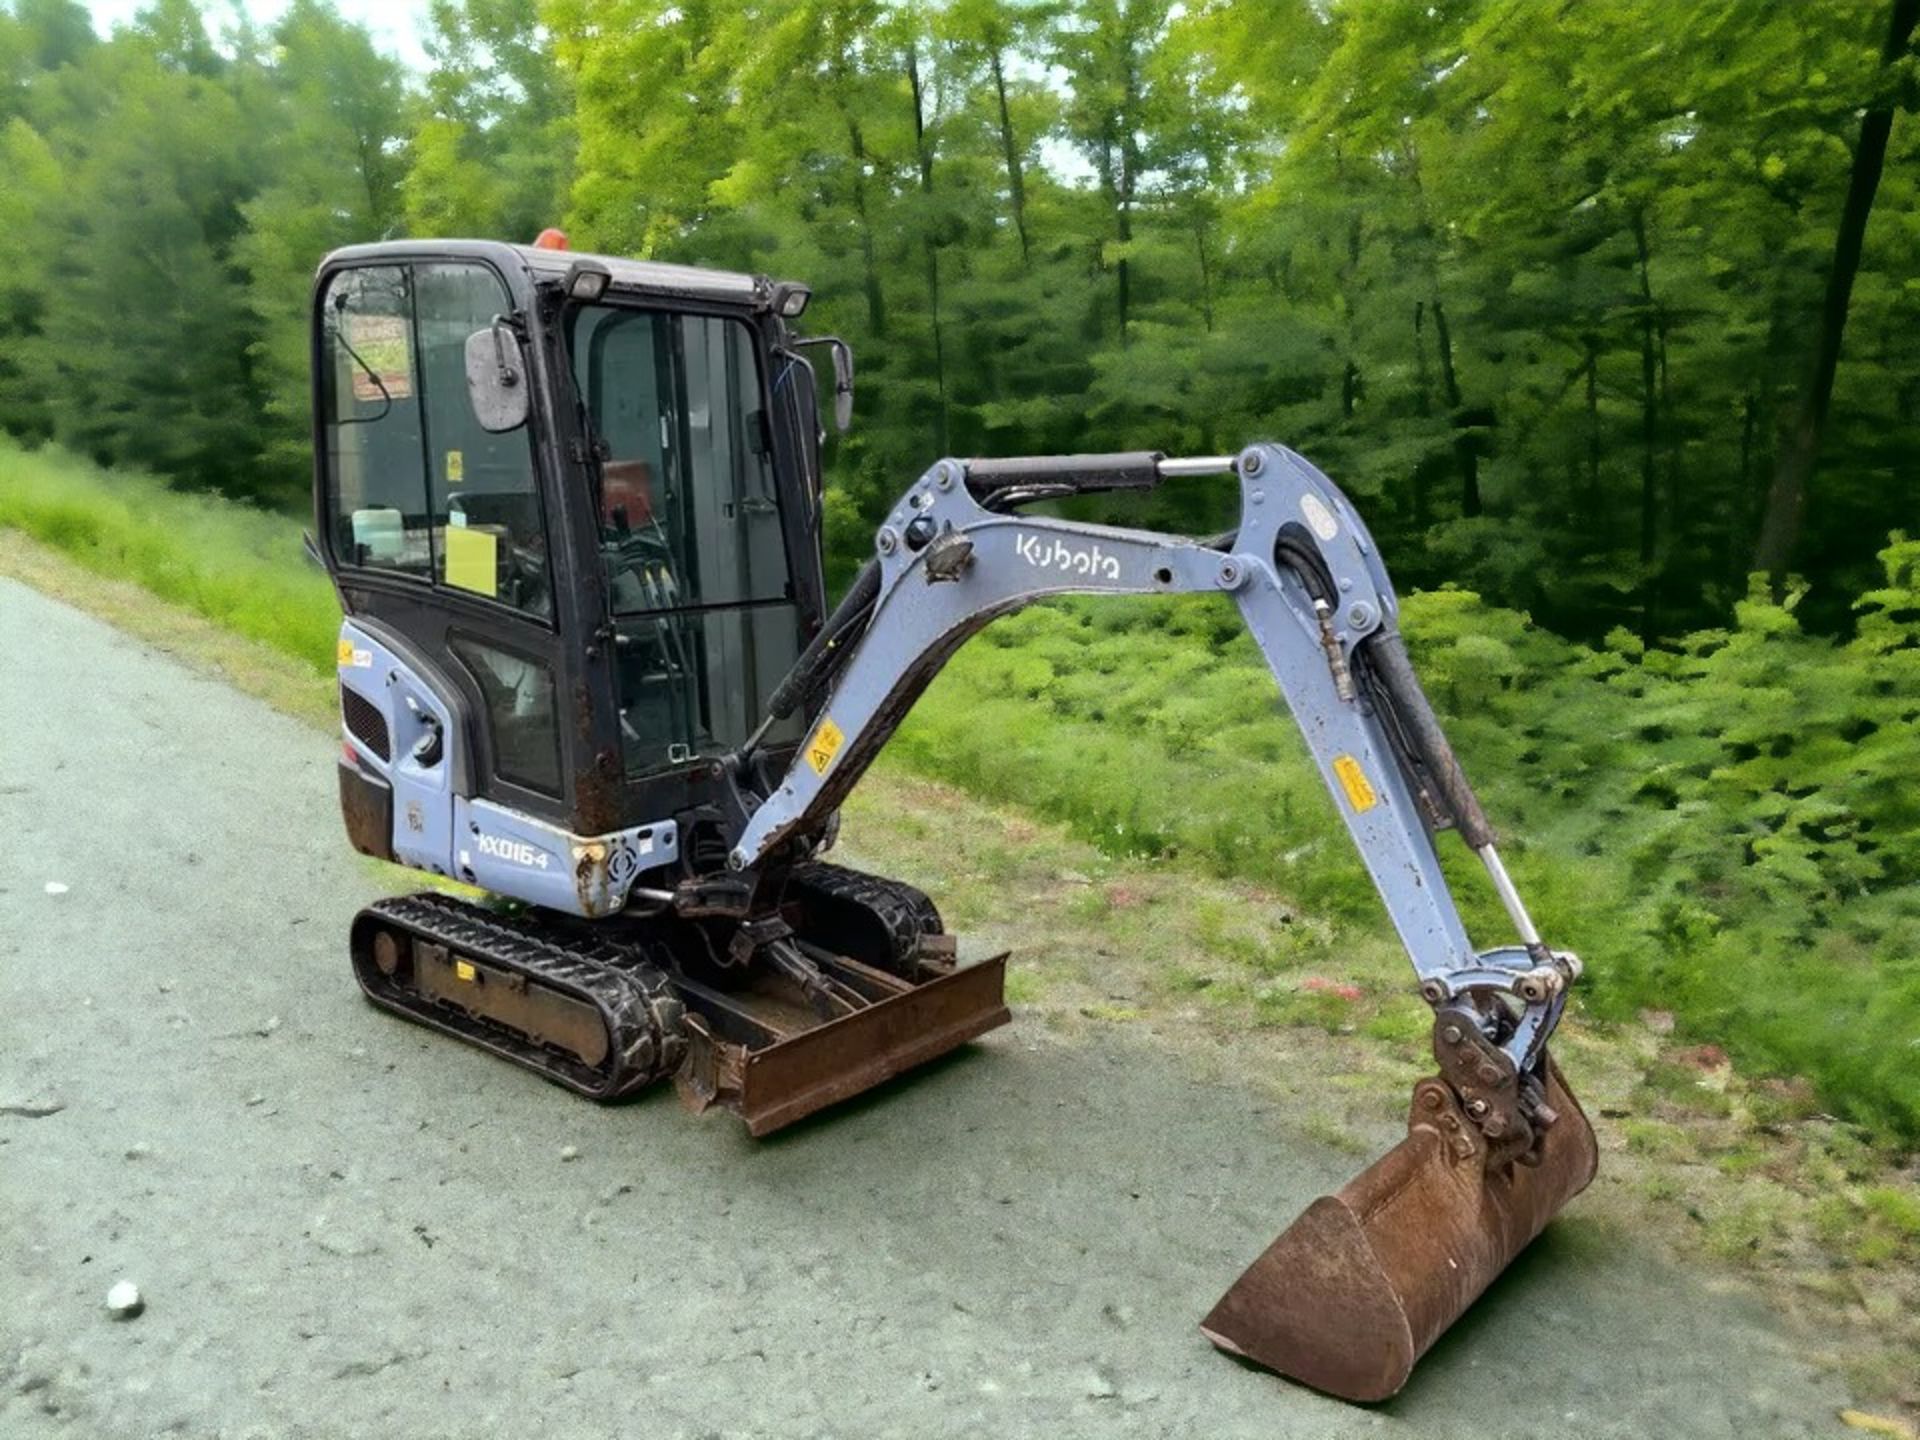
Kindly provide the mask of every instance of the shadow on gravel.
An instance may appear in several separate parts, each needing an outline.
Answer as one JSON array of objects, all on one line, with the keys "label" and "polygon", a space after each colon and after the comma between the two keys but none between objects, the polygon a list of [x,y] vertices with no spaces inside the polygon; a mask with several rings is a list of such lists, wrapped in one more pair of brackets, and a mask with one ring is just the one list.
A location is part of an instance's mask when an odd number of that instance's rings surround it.
[{"label": "shadow on gravel", "polygon": [[[926,1087],[937,1087],[953,1072],[988,1063],[989,1051],[973,1041],[850,1098],[816,1112],[772,1134],[750,1142],[756,1148],[774,1152],[805,1143],[809,1138],[844,1128],[858,1118],[898,1103],[896,1097]],[[717,1110],[695,1119],[720,1125],[731,1118]],[[745,1131],[735,1122],[732,1127],[745,1139]]]}]

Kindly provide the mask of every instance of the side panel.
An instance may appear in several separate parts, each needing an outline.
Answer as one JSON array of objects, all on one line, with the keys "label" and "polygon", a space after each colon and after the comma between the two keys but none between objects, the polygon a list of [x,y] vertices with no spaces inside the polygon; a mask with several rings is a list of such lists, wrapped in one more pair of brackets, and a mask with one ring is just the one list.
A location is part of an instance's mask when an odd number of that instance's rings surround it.
[{"label": "side panel", "polygon": [[[342,738],[362,767],[385,780],[393,794],[393,855],[399,863],[441,875],[452,873],[452,832],[455,777],[468,774],[464,731],[449,703],[385,644],[350,619],[343,622],[338,643],[337,672],[343,692]],[[345,699],[348,693],[357,698],[366,709]]]},{"label": "side panel", "polygon": [[593,918],[619,912],[636,880],[644,884],[650,871],[678,863],[678,833],[673,821],[663,821],[598,836],[583,837],[482,799],[457,798],[454,805],[456,837],[455,877],[498,894],[557,911]]}]

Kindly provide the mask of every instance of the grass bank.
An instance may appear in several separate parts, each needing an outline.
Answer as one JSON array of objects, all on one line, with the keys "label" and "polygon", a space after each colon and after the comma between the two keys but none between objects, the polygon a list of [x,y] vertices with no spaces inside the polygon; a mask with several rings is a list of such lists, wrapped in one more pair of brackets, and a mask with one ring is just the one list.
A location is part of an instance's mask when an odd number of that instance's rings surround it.
[{"label": "grass bank", "polygon": [[[1646,1009],[1675,1014],[1683,1036],[1722,1047],[1748,1067],[1811,1080],[1828,1109],[1908,1142],[1920,1133],[1920,785],[1920,544],[1898,541],[1884,553],[1887,585],[1859,599],[1857,637],[1844,645],[1800,632],[1792,607],[1757,594],[1741,606],[1735,628],[1691,635],[1672,649],[1649,650],[1623,634],[1598,651],[1570,643],[1461,591],[1408,596],[1404,623],[1422,676],[1503,837],[1505,853],[1546,933],[1588,960],[1584,1004],[1617,1020]],[[1227,603],[1198,599],[1147,603],[1105,601],[1036,608],[1001,621],[955,659],[896,741],[896,755],[920,771],[1061,820],[1109,853],[1155,855],[1268,884],[1355,934],[1381,931],[1380,908],[1294,728],[1278,715],[1272,680]],[[1509,934],[1492,895],[1466,848],[1447,836],[1441,847],[1471,929],[1489,942]],[[1281,956],[1289,941],[1278,933],[1259,942]]]},{"label": "grass bank", "polygon": [[[1858,637],[1842,645],[1800,633],[1789,602],[1749,599],[1735,629],[1691,635],[1675,649],[1648,651],[1625,635],[1600,651],[1570,644],[1462,591],[1409,596],[1404,622],[1424,677],[1507,842],[1508,857],[1549,935],[1590,961],[1583,1003],[1617,1020],[1647,1009],[1676,1015],[1681,1037],[1723,1047],[1745,1066],[1810,1080],[1827,1109],[1891,1137],[1920,1135],[1920,851],[1920,545],[1907,541],[1886,551],[1887,586],[1861,599]],[[899,734],[890,762],[1065,823],[1103,851],[1256,882],[1286,896],[1347,944],[1383,942],[1385,918],[1292,726],[1278,714],[1271,680],[1227,604],[1193,600],[1083,603],[1036,608],[1001,621],[955,659]],[[300,560],[298,521],[0,442],[0,522],[300,661],[328,675],[337,610],[326,580]],[[1249,933],[1199,917],[1203,936],[1277,975],[1298,955],[1300,932],[1268,926]],[[1503,918],[1463,847],[1442,844],[1475,933],[1504,939]],[[1340,1007],[1324,996],[1268,987],[1259,1004],[1279,1014]]]},{"label": "grass bank", "polygon": [[0,435],[0,526],[11,527],[61,552],[97,575],[131,581],[154,595],[299,660],[318,674],[331,675],[339,609],[325,575],[303,561],[300,523],[283,513],[251,509],[216,496],[182,493],[149,476],[102,469],[55,448],[26,451]]}]

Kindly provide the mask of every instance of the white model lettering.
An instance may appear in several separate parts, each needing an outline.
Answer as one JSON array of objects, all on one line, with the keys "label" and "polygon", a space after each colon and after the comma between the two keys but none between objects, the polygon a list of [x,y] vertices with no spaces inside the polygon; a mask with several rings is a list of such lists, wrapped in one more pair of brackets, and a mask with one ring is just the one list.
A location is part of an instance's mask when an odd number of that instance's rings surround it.
[{"label": "white model lettering", "polygon": [[549,856],[543,851],[523,841],[481,833],[477,843],[480,853],[520,865],[544,870],[549,867]]},{"label": "white model lettering", "polygon": [[1076,575],[1118,580],[1121,572],[1118,558],[1102,553],[1098,543],[1088,547],[1071,545],[1056,538],[1043,539],[1029,534],[1018,537],[1015,542],[1016,553],[1027,563],[1035,568],[1056,570]]}]

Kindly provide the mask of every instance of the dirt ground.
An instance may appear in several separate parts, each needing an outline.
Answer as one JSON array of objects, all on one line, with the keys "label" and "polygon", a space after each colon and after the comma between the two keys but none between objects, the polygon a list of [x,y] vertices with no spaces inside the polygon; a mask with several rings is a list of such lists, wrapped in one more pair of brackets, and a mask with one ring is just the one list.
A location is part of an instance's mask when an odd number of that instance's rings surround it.
[{"label": "dirt ground", "polygon": [[[667,1094],[603,1109],[365,1007],[346,973],[343,938],[350,915],[391,880],[347,851],[334,807],[332,749],[324,737],[68,608],[0,580],[0,1434],[11,1436],[807,1436],[1082,1435],[1789,1436],[1840,1433],[1841,1384],[1808,1368],[1758,1304],[1672,1263],[1578,1203],[1434,1351],[1404,1394],[1386,1407],[1350,1408],[1219,1356],[1194,1327],[1219,1292],[1299,1209],[1361,1163],[1305,1110],[1115,1031],[1067,1032],[1022,1020],[954,1058],[768,1142],[750,1143],[726,1116],[688,1117]],[[113,1321],[104,1296],[122,1278],[140,1284],[146,1313]]]}]

